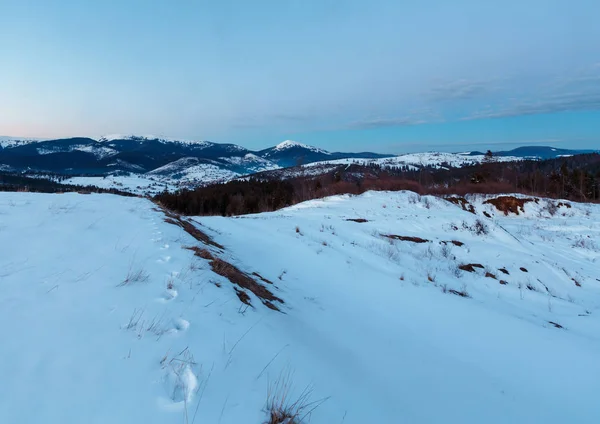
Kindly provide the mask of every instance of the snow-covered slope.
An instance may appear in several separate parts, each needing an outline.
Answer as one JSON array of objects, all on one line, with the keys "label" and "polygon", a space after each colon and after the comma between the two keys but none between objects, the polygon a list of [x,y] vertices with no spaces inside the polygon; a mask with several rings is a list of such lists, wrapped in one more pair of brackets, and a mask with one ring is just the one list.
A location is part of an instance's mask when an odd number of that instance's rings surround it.
[{"label": "snow-covered slope", "polygon": [[30,144],[44,141],[47,139],[33,138],[24,138],[4,136],[0,136],[0,148],[8,148]]},{"label": "snow-covered slope", "polygon": [[[289,403],[307,393],[313,423],[534,423],[595,422],[600,413],[597,395],[600,391],[600,280],[599,263],[600,207],[596,205],[551,205],[544,200],[528,202],[520,214],[505,216],[482,198],[471,199],[476,215],[445,200],[406,193],[370,192],[358,197],[340,196],[307,202],[278,212],[233,218],[196,217],[196,225],[223,247],[203,244],[147,200],[104,195],[0,193],[0,321],[5,324],[0,356],[0,423],[263,423],[266,419],[265,404],[270,388],[287,384]],[[230,262],[283,300],[279,312],[266,308],[254,294],[243,290],[252,306],[242,305],[231,281],[215,273],[211,255]],[[482,264],[472,272],[460,270],[459,265]],[[201,258],[188,248],[196,246]]]},{"label": "snow-covered slope", "polygon": [[[415,153],[402,155],[394,157],[373,159],[353,158],[316,162],[304,166],[311,167],[326,165],[354,164],[367,165],[375,164],[384,167],[395,167],[406,166],[410,169],[416,169],[419,167],[432,167],[436,168],[449,167],[459,167],[472,165],[480,163],[486,160],[484,155],[472,155],[457,153],[431,152],[426,152],[422,153]],[[491,159],[497,162],[506,162],[523,160],[523,158],[511,156],[501,156]]]},{"label": "snow-covered slope", "polygon": [[294,141],[290,140],[285,141],[280,143],[273,148],[273,150],[278,152],[296,148],[304,149],[310,151],[318,153],[329,154],[331,153],[319,148]]}]

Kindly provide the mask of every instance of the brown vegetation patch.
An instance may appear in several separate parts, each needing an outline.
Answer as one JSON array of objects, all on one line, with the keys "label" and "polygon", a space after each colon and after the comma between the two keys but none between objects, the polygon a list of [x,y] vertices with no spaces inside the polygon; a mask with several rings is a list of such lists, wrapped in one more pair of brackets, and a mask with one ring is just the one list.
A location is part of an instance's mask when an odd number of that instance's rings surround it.
[{"label": "brown vegetation patch", "polygon": [[407,236],[393,235],[388,235],[382,234],[382,236],[391,239],[395,240],[408,241],[416,243],[424,243],[429,242],[429,240],[418,237]]},{"label": "brown vegetation patch", "polygon": [[500,268],[499,271],[507,275],[509,275],[509,271],[508,270],[504,268]]},{"label": "brown vegetation patch", "polygon": [[206,249],[201,248],[196,246],[191,246],[193,247],[186,247],[186,249],[192,250],[196,256],[200,257],[207,260],[213,260],[214,256]]},{"label": "brown vegetation patch", "polygon": [[565,206],[565,207],[570,209],[572,207],[571,204],[563,202],[559,202],[557,205],[557,207]]},{"label": "brown vegetation patch", "polygon": [[528,272],[528,270],[526,268],[522,267],[520,267],[520,270],[523,272]]},{"label": "brown vegetation patch", "polygon": [[574,278],[572,278],[572,280],[575,284],[577,287],[581,287],[581,283]]},{"label": "brown vegetation patch", "polygon": [[[241,287],[250,291],[263,301],[264,304],[272,309],[279,310],[276,306],[270,303],[276,301],[281,303],[285,303],[265,287],[257,282],[248,275],[240,270],[236,267],[228,262],[220,258],[214,258],[210,263],[212,271],[226,278],[233,283]],[[266,304],[267,300],[270,304]]]},{"label": "brown vegetation patch", "polygon": [[519,211],[524,212],[524,207],[525,203],[530,202],[535,200],[531,198],[517,198],[513,196],[500,196],[492,199],[485,200],[484,204],[490,204],[496,207],[500,211],[504,213],[505,215],[509,215],[509,213],[513,213],[519,216]]},{"label": "brown vegetation patch", "polygon": [[163,220],[166,222],[180,227],[198,241],[208,245],[211,245],[220,249],[224,249],[224,247],[218,243],[212,240],[213,239],[200,230],[190,221],[181,217],[181,216],[171,212],[163,208],[163,213],[168,217]]},{"label": "brown vegetation patch", "polygon": [[273,282],[265,278],[258,273],[257,272],[253,272],[252,275],[258,278],[262,281],[269,284],[273,285]]},{"label": "brown vegetation patch", "polygon": [[504,280],[500,280],[499,283],[503,285],[507,285],[508,283],[508,282]]},{"label": "brown vegetation patch", "polygon": [[494,274],[490,272],[486,272],[485,277],[494,279],[498,279],[497,278]]},{"label": "brown vegetation patch", "polygon": [[346,219],[346,221],[350,221],[358,223],[363,223],[370,222],[366,219],[362,218],[348,218],[350,219]]},{"label": "brown vegetation patch", "polygon": [[249,295],[244,291],[239,289],[236,287],[234,287],[236,294],[237,295],[241,302],[247,305],[252,306],[251,304]]},{"label": "brown vegetation patch", "polygon": [[488,218],[492,218],[492,215],[487,212],[488,211],[483,211],[483,214]]},{"label": "brown vegetation patch", "polygon": [[475,214],[475,209],[473,205],[468,202],[464,197],[446,197],[445,200],[446,200],[461,207],[462,209],[471,213]]},{"label": "brown vegetation patch", "polygon": [[471,272],[475,272],[475,268],[479,268],[483,269],[484,267],[483,265],[475,263],[471,263],[473,264],[467,264],[459,265],[459,267],[458,268],[464,271]]}]

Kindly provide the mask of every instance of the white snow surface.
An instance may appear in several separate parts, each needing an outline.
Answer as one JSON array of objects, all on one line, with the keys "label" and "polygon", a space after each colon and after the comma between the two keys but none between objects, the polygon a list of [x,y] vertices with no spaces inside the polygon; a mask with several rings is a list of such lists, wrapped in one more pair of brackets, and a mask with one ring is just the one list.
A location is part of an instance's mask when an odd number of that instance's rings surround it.
[{"label": "white snow surface", "polygon": [[199,147],[207,147],[213,145],[213,143],[207,141],[199,140],[186,139],[172,138],[152,135],[116,134],[110,134],[99,137],[91,137],[95,139],[100,142],[111,142],[117,140],[131,140],[135,141],[144,140],[157,140],[164,143],[173,142],[184,144],[191,144],[196,145]]},{"label": "white snow surface", "polygon": [[330,153],[320,148],[308,145],[298,142],[290,140],[285,141],[280,143],[274,147],[274,150],[279,151],[285,150],[298,147],[320,153],[329,154]]},{"label": "white snow surface", "polygon": [[59,181],[59,183],[83,186],[95,186],[106,189],[113,188],[122,191],[142,195],[148,194],[154,195],[164,191],[175,191],[179,186],[170,181],[145,174],[131,174],[127,176],[108,175],[100,177],[92,176],[78,176]]},{"label": "white snow surface", "polygon": [[32,143],[36,143],[48,140],[49,139],[35,138],[24,138],[5,136],[0,136],[0,147],[4,148],[11,147],[15,147],[23,145]]},{"label": "white snow surface", "polygon": [[[230,218],[197,217],[197,225],[224,246],[224,250],[203,246],[179,227],[165,222],[165,215],[146,199],[107,195],[0,193],[0,321],[5,324],[0,350],[0,423],[261,423],[266,420],[265,405],[268,386],[289,375],[291,402],[309,386],[311,402],[326,399],[311,415],[311,423],[535,423],[596,422],[600,412],[600,309],[600,206],[568,202],[551,217],[546,199],[525,204],[525,214],[505,216],[479,197],[470,199],[478,212],[476,216],[445,200],[406,192],[369,192],[359,196],[338,196],[306,202],[277,212]],[[264,284],[285,302],[279,312],[268,309],[250,293],[253,308],[241,305],[229,280],[213,273],[207,261],[193,255],[188,246],[206,247],[248,273],[256,272],[275,284]],[[422,243],[387,239],[381,234],[420,237],[430,241]],[[485,268],[471,273],[455,268],[464,263],[481,263]],[[479,219],[489,230],[479,236],[472,229]],[[469,299],[454,295],[450,290],[469,292]],[[365,218],[364,224],[346,220]],[[463,246],[442,242],[459,240]],[[498,279],[484,277],[487,271]]]},{"label": "white snow surface", "polygon": [[[467,166],[477,164],[482,162],[486,159],[484,155],[476,155],[470,156],[466,154],[458,153],[432,152],[425,152],[421,153],[416,153],[406,154],[394,157],[373,159],[367,158],[351,158],[328,161],[315,162],[304,166],[309,167],[333,164],[333,165],[346,164],[370,165],[375,164],[384,167],[391,167],[406,166],[410,169],[414,170],[420,167],[431,167],[440,168],[444,166],[457,167]],[[524,158],[509,156],[498,156],[493,158],[493,161],[499,162],[519,161]]]}]

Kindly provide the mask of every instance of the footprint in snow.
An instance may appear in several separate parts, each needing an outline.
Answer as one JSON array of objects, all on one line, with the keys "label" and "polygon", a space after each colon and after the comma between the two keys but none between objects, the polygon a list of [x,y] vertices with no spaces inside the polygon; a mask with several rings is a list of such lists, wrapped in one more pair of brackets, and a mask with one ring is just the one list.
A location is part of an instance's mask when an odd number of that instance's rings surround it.
[{"label": "footprint in snow", "polygon": [[190,324],[190,322],[184,319],[180,318],[179,318],[174,321],[174,326],[175,330],[180,331],[185,331],[189,328]]},{"label": "footprint in snow", "polygon": [[171,301],[175,299],[178,295],[178,294],[177,290],[173,289],[166,289],[162,297],[159,298],[158,301],[163,303]]}]

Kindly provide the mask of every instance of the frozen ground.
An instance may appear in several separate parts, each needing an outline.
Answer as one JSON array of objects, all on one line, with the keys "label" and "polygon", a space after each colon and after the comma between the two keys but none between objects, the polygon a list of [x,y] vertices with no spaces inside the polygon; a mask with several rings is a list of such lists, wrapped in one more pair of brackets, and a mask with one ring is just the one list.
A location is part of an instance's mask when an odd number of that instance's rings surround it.
[{"label": "frozen ground", "polygon": [[[408,193],[370,192],[358,197],[340,196],[307,202],[278,212],[234,218],[195,218],[200,228],[225,247],[204,246],[180,227],[164,221],[165,215],[146,199],[105,195],[0,193],[0,321],[5,324],[0,350],[0,423],[262,423],[266,420],[265,405],[269,385],[288,380],[292,402],[309,386],[311,401],[325,400],[311,415],[311,423],[534,423],[595,422],[600,414],[600,310],[600,206],[569,203],[553,209],[546,200],[526,203],[524,214],[506,216],[480,198],[469,199],[477,213],[473,214],[445,200]],[[212,272],[208,262],[182,247],[203,247],[249,273],[256,272],[274,284],[264,284],[285,302],[278,312],[269,309],[249,292],[252,308],[241,303],[230,281]],[[482,264],[471,272],[460,270],[458,265]]]}]

